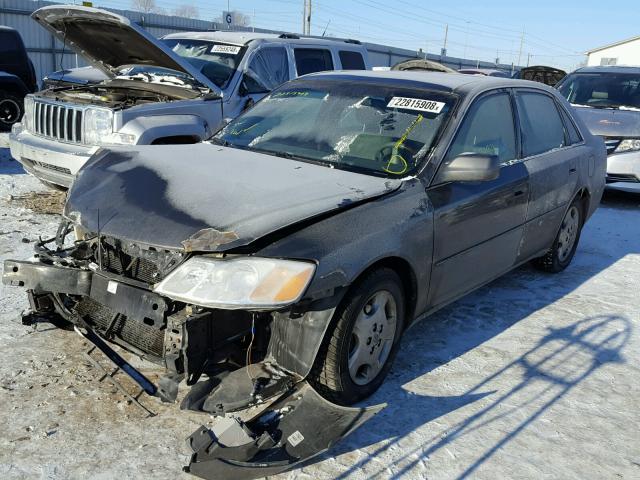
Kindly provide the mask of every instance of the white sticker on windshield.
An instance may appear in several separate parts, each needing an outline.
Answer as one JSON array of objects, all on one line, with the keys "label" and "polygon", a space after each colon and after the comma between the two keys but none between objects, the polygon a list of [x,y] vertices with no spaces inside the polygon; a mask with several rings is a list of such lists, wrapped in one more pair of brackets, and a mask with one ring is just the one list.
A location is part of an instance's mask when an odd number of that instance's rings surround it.
[{"label": "white sticker on windshield", "polygon": [[218,44],[214,44],[209,52],[214,53],[218,53],[234,55],[238,54],[241,48],[240,46],[226,45]]},{"label": "white sticker on windshield", "polygon": [[386,107],[391,108],[407,109],[439,114],[445,106],[445,102],[440,102],[415,98],[399,97],[393,97]]}]

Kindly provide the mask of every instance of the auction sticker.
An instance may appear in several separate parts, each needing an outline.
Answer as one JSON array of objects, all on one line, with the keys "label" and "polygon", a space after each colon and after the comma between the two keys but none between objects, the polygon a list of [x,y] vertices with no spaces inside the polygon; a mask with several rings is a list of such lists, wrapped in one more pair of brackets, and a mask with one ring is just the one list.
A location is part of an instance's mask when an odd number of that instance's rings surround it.
[{"label": "auction sticker", "polygon": [[238,54],[241,48],[240,46],[226,45],[218,44],[214,44],[209,52],[214,53],[218,53],[235,55]]},{"label": "auction sticker", "polygon": [[407,109],[439,114],[445,106],[445,103],[431,100],[403,97],[393,97],[386,107],[390,108]]}]

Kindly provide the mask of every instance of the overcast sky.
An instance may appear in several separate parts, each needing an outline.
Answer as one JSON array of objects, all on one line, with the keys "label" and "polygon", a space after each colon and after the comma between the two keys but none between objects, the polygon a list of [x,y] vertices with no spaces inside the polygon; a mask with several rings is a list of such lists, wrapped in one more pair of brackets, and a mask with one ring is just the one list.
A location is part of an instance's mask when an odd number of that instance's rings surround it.
[{"label": "overcast sky", "polygon": [[[582,0],[539,0],[524,2],[501,0],[448,0],[439,2],[412,0],[312,0],[312,34],[321,35],[326,30],[326,34],[397,46],[414,50],[427,48],[430,53],[439,53],[444,42],[445,24],[449,25],[447,48],[449,55],[492,61],[498,57],[502,63],[517,62],[523,30],[525,35],[519,62],[526,65],[530,53],[530,64],[550,64],[571,70],[584,59],[582,53],[589,49],[640,34],[638,19],[640,8],[638,0],[620,0],[613,2],[589,2]],[[231,10],[238,10],[252,17],[254,26],[258,27],[300,32],[302,27],[303,0],[203,0],[155,0],[159,6],[170,12],[181,5],[195,5],[201,19],[212,20],[230,5]],[[123,8],[130,8],[132,0],[104,0],[93,4]]]}]

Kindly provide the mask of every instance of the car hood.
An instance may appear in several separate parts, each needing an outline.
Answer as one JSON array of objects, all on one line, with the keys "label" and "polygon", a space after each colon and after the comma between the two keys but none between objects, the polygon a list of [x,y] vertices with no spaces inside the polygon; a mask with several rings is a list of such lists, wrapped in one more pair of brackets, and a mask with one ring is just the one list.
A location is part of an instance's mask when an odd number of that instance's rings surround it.
[{"label": "car hood", "polygon": [[595,135],[610,137],[640,137],[640,111],[633,110],[607,109],[577,106],[574,106],[574,110],[580,117],[586,125],[591,133]]},{"label": "car hood", "polygon": [[81,169],[68,194],[64,215],[90,231],[133,242],[174,250],[212,252],[220,252],[243,246],[286,227],[390,192],[400,187],[401,181],[366,175],[244,150],[223,147],[209,143],[191,145],[153,146],[100,150]]},{"label": "car hood", "polygon": [[190,76],[203,86],[222,96],[221,90],[197,69],[166,46],[153,36],[127,18],[108,11],[87,7],[68,5],[53,5],[38,9],[32,14],[32,18],[42,25],[60,41],[88,60],[91,64],[112,78],[116,76],[118,67],[125,65],[150,65],[172,69]]}]

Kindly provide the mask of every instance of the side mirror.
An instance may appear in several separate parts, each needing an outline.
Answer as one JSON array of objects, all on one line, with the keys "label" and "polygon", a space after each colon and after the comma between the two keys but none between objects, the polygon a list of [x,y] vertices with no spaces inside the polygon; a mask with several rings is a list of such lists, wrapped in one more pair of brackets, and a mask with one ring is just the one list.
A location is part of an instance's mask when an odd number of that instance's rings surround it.
[{"label": "side mirror", "polygon": [[500,162],[497,156],[493,155],[469,152],[461,154],[443,166],[443,169],[438,177],[439,182],[466,181],[470,182],[475,181],[489,181],[497,179],[500,173]]}]

